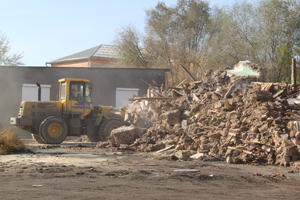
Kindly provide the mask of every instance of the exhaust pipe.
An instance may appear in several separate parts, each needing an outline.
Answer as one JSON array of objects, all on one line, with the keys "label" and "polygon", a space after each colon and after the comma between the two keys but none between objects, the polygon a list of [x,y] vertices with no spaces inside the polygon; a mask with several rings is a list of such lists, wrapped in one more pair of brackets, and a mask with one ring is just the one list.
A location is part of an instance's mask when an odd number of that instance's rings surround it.
[{"label": "exhaust pipe", "polygon": [[36,84],[38,87],[38,101],[41,101],[41,86],[37,81]]}]

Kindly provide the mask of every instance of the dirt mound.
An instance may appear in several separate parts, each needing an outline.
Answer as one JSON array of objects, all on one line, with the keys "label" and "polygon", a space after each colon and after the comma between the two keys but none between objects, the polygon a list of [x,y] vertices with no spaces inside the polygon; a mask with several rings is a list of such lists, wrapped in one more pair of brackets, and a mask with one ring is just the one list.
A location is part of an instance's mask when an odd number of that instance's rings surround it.
[{"label": "dirt mound", "polygon": [[26,149],[24,144],[16,135],[14,130],[10,128],[6,128],[8,129],[4,129],[0,130],[0,155],[4,155],[10,153],[16,152],[17,151]]}]

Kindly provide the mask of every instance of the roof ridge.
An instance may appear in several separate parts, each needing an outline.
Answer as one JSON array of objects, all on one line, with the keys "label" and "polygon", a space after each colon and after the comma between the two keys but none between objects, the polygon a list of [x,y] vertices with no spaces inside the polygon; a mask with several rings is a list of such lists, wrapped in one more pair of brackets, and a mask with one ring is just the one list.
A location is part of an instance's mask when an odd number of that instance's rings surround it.
[{"label": "roof ridge", "polygon": [[99,49],[102,45],[101,43],[90,56],[89,59],[93,57],[94,55]]},{"label": "roof ridge", "polygon": [[116,51],[117,45],[110,45],[100,44],[98,45],[93,47],[76,53],[70,54],[70,55],[59,58],[46,63],[46,64],[50,64],[66,62],[70,62],[78,60],[88,60],[90,61],[92,59],[106,59],[110,60],[117,59],[118,57]]}]

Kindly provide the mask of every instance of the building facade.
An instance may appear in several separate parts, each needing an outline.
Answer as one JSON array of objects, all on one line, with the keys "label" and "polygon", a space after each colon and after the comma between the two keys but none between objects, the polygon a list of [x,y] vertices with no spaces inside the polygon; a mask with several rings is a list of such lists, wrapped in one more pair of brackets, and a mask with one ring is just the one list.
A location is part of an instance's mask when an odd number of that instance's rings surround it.
[{"label": "building facade", "polygon": [[153,80],[159,84],[165,84],[165,75],[168,70],[166,69],[148,69],[126,68],[95,68],[61,67],[24,67],[2,66],[0,68],[0,79],[1,83],[0,88],[1,97],[0,112],[0,125],[5,127],[9,126],[10,117],[17,116],[21,100],[37,100],[37,90],[36,81],[42,86],[42,101],[54,101],[58,100],[59,88],[58,80],[62,78],[78,78],[89,79],[92,84],[92,101],[93,105],[101,105],[112,106],[116,108],[123,106],[132,95],[142,96],[147,93],[148,85],[141,80],[143,80],[149,83]]},{"label": "building facade", "polygon": [[114,66],[117,62],[119,56],[118,55],[118,51],[117,46],[113,45],[99,45],[89,49],[69,55],[52,61],[46,63],[47,67],[49,65],[52,67],[89,67],[87,68],[96,67],[110,67]]}]

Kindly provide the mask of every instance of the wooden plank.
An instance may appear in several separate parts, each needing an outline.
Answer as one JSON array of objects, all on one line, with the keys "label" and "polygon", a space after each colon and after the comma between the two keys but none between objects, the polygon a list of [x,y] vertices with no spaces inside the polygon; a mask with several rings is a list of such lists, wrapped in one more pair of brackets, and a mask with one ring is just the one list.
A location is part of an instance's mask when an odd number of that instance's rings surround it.
[{"label": "wooden plank", "polygon": [[273,83],[263,83],[261,87],[261,90],[264,91],[270,91],[270,90],[273,85]]},{"label": "wooden plank", "polygon": [[156,153],[159,153],[170,149],[176,146],[174,144],[170,146],[163,149],[157,151]]},{"label": "wooden plank", "polygon": [[187,79],[184,79],[183,81],[176,86],[176,88],[179,88],[183,83],[187,81]]},{"label": "wooden plank", "polygon": [[229,146],[226,148],[230,149],[241,152],[244,150],[240,147],[233,147]]},{"label": "wooden plank", "polygon": [[292,83],[290,84],[295,85],[298,83],[296,83],[297,79],[296,66],[296,59],[294,58],[292,58],[292,64],[291,69],[292,73],[291,74],[291,79]]},{"label": "wooden plank", "polygon": [[226,147],[230,142],[233,137],[234,136],[230,136],[229,140],[224,143],[221,147],[222,149],[222,147]]},{"label": "wooden plank", "polygon": [[149,86],[153,86],[152,85],[145,81],[146,80],[140,79]]},{"label": "wooden plank", "polygon": [[263,83],[261,86],[261,90],[264,91],[266,91],[266,89],[265,89],[269,83]]},{"label": "wooden plank", "polygon": [[195,93],[192,93],[192,95],[195,101],[197,102],[201,102],[201,100],[197,97]]},{"label": "wooden plank", "polygon": [[140,100],[155,101],[172,101],[177,99],[180,97],[135,97],[134,100]]},{"label": "wooden plank", "polygon": [[156,92],[153,90],[154,91],[150,91],[160,97],[162,97],[162,94],[160,94]]},{"label": "wooden plank", "polygon": [[234,84],[231,86],[230,87],[227,92],[224,96],[224,98],[228,98],[231,94],[232,92],[235,88],[235,84]]},{"label": "wooden plank", "polygon": [[273,98],[276,98],[281,95],[284,91],[284,89],[283,89],[279,91],[273,95]]},{"label": "wooden plank", "polygon": [[154,85],[159,88],[160,86],[155,80],[151,80]]},{"label": "wooden plank", "polygon": [[289,96],[294,96],[300,94],[300,91],[297,91],[293,93]]},{"label": "wooden plank", "polygon": [[181,90],[184,88],[181,87],[175,87],[169,86],[167,89]]},{"label": "wooden plank", "polygon": [[271,91],[269,90],[273,87],[273,83],[269,83],[265,89],[265,91]]},{"label": "wooden plank", "polygon": [[197,81],[195,77],[190,73],[184,65],[180,64],[180,65],[186,72],[193,80],[193,81]]},{"label": "wooden plank", "polygon": [[294,113],[292,113],[291,117],[296,121],[300,121],[300,116]]},{"label": "wooden plank", "polygon": [[244,153],[252,155],[253,153],[252,152],[247,150],[243,150]]},{"label": "wooden plank", "polygon": [[[252,82],[251,85],[257,86],[261,86],[267,82]],[[280,87],[285,86],[287,85],[285,83],[281,83],[275,82],[277,83],[269,82],[267,83],[272,83],[273,85],[277,84],[276,85],[278,84],[278,86],[282,86]]]}]

